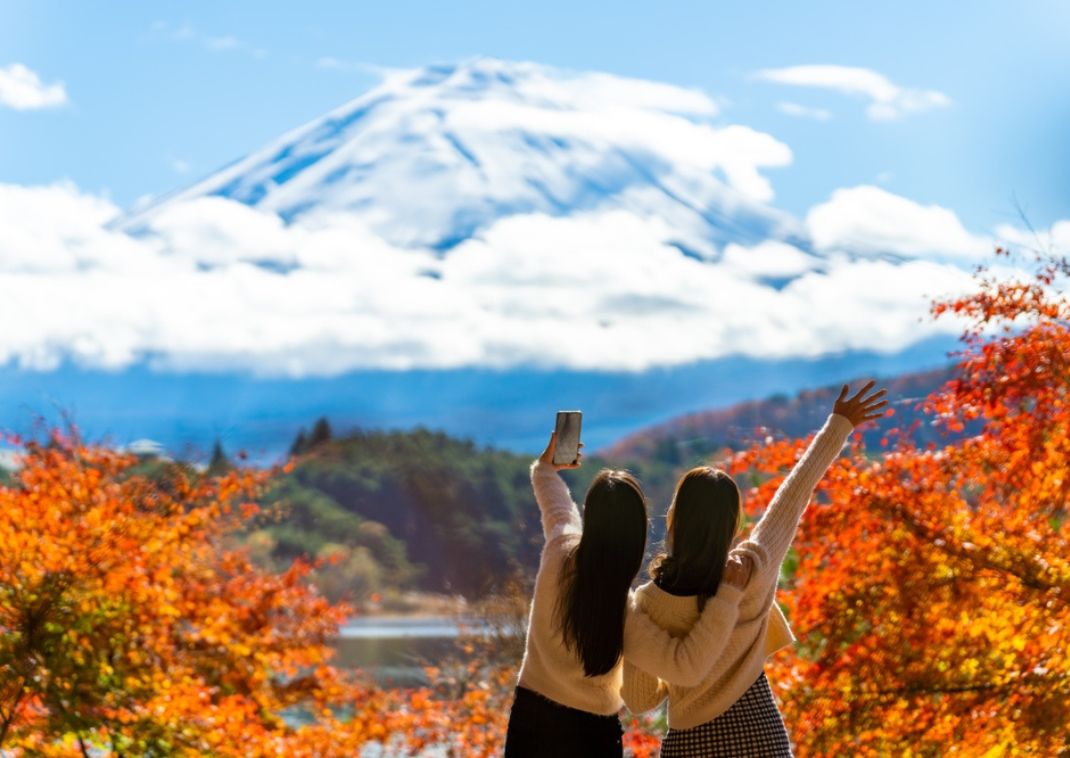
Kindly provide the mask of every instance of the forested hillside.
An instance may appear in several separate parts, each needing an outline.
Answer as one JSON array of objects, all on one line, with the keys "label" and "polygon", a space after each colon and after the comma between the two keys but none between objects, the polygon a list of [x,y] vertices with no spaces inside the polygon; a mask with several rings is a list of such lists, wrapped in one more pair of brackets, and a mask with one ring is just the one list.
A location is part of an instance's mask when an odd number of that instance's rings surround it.
[{"label": "forested hillside", "polygon": [[[831,408],[839,389],[838,385],[802,391],[792,397],[781,395],[688,414],[631,434],[600,452],[606,458],[617,461],[659,461],[674,465],[681,465],[700,460],[725,448],[738,449],[753,442],[759,429],[792,437],[802,437],[818,428]],[[878,447],[889,429],[910,429],[915,422],[922,422],[912,431],[912,439],[922,444],[936,439],[939,434],[918,409],[920,401],[951,378],[952,368],[947,368],[880,379],[881,386],[887,386],[896,416],[883,419],[867,428],[864,434],[867,447]]]},{"label": "forested hillside", "polygon": [[[327,577],[324,588],[332,595],[358,597],[387,588],[403,587],[476,596],[485,593],[517,571],[536,566],[541,542],[538,514],[530,488],[528,469],[532,457],[484,447],[434,431],[354,431],[332,439],[322,420],[307,439],[303,433],[296,438],[293,470],[281,476],[266,497],[269,506],[248,539],[256,552],[284,563],[297,556],[333,557],[336,562],[320,571]],[[600,462],[594,459],[583,471],[569,475],[579,498]]]},{"label": "forested hillside", "polygon": [[[518,572],[529,572],[536,567],[541,541],[537,511],[527,473],[532,456],[485,447],[435,431],[352,431],[333,437],[327,419],[320,419],[308,435],[302,430],[293,442],[293,469],[278,478],[265,499],[268,506],[246,538],[257,559],[282,567],[298,556],[326,559],[318,574],[320,587],[334,598],[364,599],[373,593],[407,589],[481,596]],[[627,467],[640,478],[651,504],[650,552],[658,549],[663,533],[663,517],[678,475],[692,466],[718,460],[727,449],[740,449],[762,435],[802,437],[820,426],[839,388],[828,387],[803,392],[792,398],[778,397],[690,415],[628,437],[604,452],[588,457],[583,469],[565,474],[579,503],[591,478],[603,466]],[[898,415],[865,433],[866,447],[878,447],[888,425],[910,427],[918,400],[946,381],[951,374],[941,370],[886,380]],[[936,435],[930,424],[915,429],[915,439],[923,442]]]}]

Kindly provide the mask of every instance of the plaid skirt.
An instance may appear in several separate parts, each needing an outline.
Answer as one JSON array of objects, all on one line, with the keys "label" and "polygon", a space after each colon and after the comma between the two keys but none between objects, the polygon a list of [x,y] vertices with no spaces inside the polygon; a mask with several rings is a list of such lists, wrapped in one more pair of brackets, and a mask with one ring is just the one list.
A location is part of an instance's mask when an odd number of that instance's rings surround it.
[{"label": "plaid skirt", "polygon": [[759,678],[729,709],[712,720],[693,728],[680,730],[670,729],[662,742],[661,758],[791,758],[792,754],[788,734],[774,699],[768,680],[763,672]]}]

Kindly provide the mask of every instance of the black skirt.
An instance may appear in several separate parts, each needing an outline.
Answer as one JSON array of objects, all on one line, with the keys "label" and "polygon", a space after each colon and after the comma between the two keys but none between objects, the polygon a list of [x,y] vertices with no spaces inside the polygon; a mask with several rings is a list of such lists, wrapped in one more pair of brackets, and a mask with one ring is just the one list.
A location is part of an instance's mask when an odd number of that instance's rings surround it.
[{"label": "black skirt", "polygon": [[623,754],[621,725],[616,715],[605,716],[590,713],[559,704],[523,687],[517,687],[508,725],[505,748],[505,758],[620,758]]},{"label": "black skirt", "polygon": [[662,743],[661,758],[791,758],[792,754],[788,734],[764,671],[755,683],[726,711],[710,721],[690,729],[670,729]]}]

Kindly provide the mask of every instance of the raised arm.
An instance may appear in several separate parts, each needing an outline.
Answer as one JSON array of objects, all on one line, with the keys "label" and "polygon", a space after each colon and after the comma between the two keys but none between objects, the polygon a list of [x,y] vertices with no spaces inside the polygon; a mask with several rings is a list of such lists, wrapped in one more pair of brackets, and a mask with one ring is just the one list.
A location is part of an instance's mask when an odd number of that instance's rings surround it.
[{"label": "raised arm", "polygon": [[684,686],[694,686],[700,683],[724,652],[739,616],[739,603],[743,593],[741,588],[723,582],[715,595],[707,601],[701,615],[686,637],[675,637],[655,623],[644,610],[636,606],[634,596],[630,603],[625,624],[623,653],[625,661],[643,672],[667,682]]},{"label": "raised arm", "polygon": [[770,582],[776,582],[781,564],[794,537],[798,524],[815,488],[842,448],[848,436],[855,426],[879,417],[887,401],[881,400],[886,390],[870,393],[875,382],[871,381],[852,397],[847,398],[848,386],[844,385],[834,405],[833,412],[774,495],[769,505],[748,539],[741,543],[735,550],[753,556],[755,580],[748,588],[754,587],[758,591]]},{"label": "raised arm", "polygon": [[578,509],[572,498],[567,485],[561,478],[558,472],[563,469],[579,468],[582,458],[581,452],[574,464],[556,464],[552,462],[556,441],[556,432],[550,438],[547,448],[532,465],[530,471],[533,489],[536,501],[540,509],[544,538],[547,542],[563,533],[574,529],[578,533],[582,527]]}]

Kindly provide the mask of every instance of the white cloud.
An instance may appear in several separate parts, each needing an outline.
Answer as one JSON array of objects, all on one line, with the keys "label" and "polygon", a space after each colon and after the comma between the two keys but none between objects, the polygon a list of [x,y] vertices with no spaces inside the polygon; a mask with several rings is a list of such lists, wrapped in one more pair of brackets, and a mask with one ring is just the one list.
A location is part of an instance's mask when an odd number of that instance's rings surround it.
[{"label": "white cloud", "polygon": [[[456,103],[445,116],[446,126],[479,141],[503,134],[526,130],[548,135],[582,140],[591,146],[623,147],[656,156],[672,165],[681,164],[704,172],[723,171],[729,185],[751,201],[766,202],[773,198],[772,185],[759,169],[790,165],[793,155],[788,146],[770,135],[741,125],[719,127],[682,117],[675,117],[655,108],[654,103],[666,101],[660,94],[649,92],[636,95],[650,108],[608,100],[608,93],[582,87],[576,94],[577,100],[587,94],[587,105],[581,109],[550,109],[501,100],[477,100]],[[678,107],[700,105],[681,97],[673,104]]]},{"label": "white cloud", "polygon": [[831,119],[832,115],[830,111],[820,108],[806,106],[792,102],[782,101],[777,104],[777,109],[788,115],[801,118],[806,118],[823,122]]},{"label": "white cloud", "polygon": [[34,110],[62,106],[68,102],[68,96],[64,84],[60,82],[44,84],[37,73],[20,63],[12,63],[5,67],[0,67],[0,106],[4,106],[17,110]]},{"label": "white cloud", "polygon": [[950,98],[940,91],[904,88],[894,83],[881,73],[867,68],[836,65],[801,65],[782,68],[764,69],[754,73],[755,79],[793,86],[829,89],[847,95],[865,98],[870,102],[865,112],[871,120],[892,120],[908,114],[950,105]]},{"label": "white cloud", "polygon": [[950,258],[977,260],[991,253],[993,244],[991,238],[975,235],[967,231],[953,211],[936,205],[924,205],[872,185],[835,190],[828,201],[811,209],[806,217],[806,225],[816,248],[824,251],[839,250],[865,254],[891,254],[910,258],[921,257]]},{"label": "white cloud", "polygon": [[506,217],[445,255],[391,245],[349,215],[321,216],[313,222],[286,225],[276,216],[216,196],[172,205],[152,219],[150,233],[136,239],[106,226],[119,209],[70,185],[30,188],[0,184],[0,288],[9,295],[0,301],[0,321],[21,326],[0,333],[0,361],[48,369],[67,357],[91,366],[120,367],[150,356],[154,366],[176,369],[242,369],[268,375],[329,375],[361,367],[389,368],[540,365],[588,369],[642,369],[738,354],[760,357],[815,356],[845,349],[898,350],[928,335],[958,332],[955,323],[923,321],[929,294],[963,292],[971,282],[968,272],[950,261],[910,260],[899,263],[837,255],[818,257],[781,242],[726,246],[720,261],[702,262],[680,253],[673,224],[618,208],[560,217],[536,213]]},{"label": "white cloud", "polygon": [[793,245],[774,240],[768,240],[751,247],[745,247],[734,243],[726,246],[720,265],[729,269],[735,274],[758,278],[775,278],[796,277],[813,270],[821,269],[823,262],[821,258],[806,253]]}]

